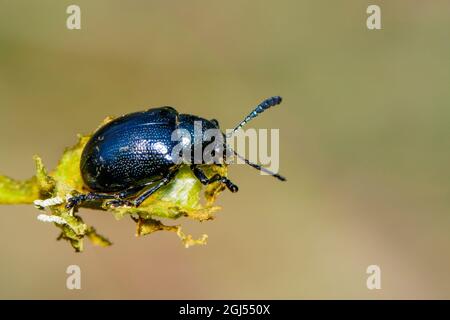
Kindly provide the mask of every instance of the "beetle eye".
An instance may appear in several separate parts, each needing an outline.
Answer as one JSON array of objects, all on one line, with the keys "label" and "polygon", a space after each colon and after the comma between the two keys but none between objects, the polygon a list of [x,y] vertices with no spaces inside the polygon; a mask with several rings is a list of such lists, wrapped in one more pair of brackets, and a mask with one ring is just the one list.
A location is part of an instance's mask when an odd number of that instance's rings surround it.
[{"label": "beetle eye", "polygon": [[219,124],[218,120],[214,119],[211,119],[210,122],[214,124],[217,128],[219,128]]}]

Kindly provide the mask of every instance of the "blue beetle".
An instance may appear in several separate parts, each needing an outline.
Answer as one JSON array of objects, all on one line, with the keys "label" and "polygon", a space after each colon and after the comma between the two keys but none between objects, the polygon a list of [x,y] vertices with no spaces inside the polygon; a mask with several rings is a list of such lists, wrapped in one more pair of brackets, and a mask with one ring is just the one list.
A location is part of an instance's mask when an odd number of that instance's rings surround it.
[{"label": "blue beetle", "polygon": [[[83,150],[80,163],[81,174],[85,184],[90,189],[89,193],[75,195],[69,199],[66,207],[70,208],[89,201],[108,200],[106,205],[115,206],[130,206],[137,207],[146,199],[159,189],[169,183],[176,175],[181,165],[172,158],[171,153],[177,142],[173,138],[172,133],[178,129],[183,129],[194,135],[194,124],[200,122],[203,132],[209,129],[220,130],[218,120],[210,120],[187,114],[179,114],[173,107],[165,107],[153,108],[146,111],[127,114],[108,123],[96,131],[86,144]],[[238,187],[227,178],[219,175],[208,178],[197,163],[191,162],[190,167],[194,174],[202,184],[207,185],[214,182],[220,181],[232,192],[238,191]],[[232,131],[230,135],[241,128],[249,121],[267,109],[281,103],[282,97],[275,96],[265,100],[260,104]],[[256,169],[267,172],[282,181],[287,179],[245,159],[231,149],[234,154]],[[223,147],[227,150],[231,150],[224,142]],[[194,142],[190,142],[190,147],[194,148]],[[206,142],[202,141],[203,147]]]}]

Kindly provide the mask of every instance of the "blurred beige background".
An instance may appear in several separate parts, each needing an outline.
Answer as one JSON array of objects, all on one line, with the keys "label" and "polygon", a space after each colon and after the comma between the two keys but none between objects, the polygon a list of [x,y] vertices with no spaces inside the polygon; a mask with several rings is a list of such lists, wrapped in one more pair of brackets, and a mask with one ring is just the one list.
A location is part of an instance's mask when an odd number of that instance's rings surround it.
[{"label": "blurred beige background", "polygon": [[[59,232],[54,226],[36,221],[38,212],[31,206],[0,206],[0,298],[190,298],[194,299],[289,298],[450,298],[450,143],[450,2],[446,1],[173,1],[4,1],[0,2],[0,172],[24,180],[34,173],[32,154],[39,153],[49,168],[54,167],[64,148],[76,142],[76,133],[92,131],[106,115],[118,115],[152,106],[171,105],[183,112],[219,119],[223,127],[232,127],[259,101],[276,93],[286,98],[281,106],[251,123],[256,128],[279,128],[281,141],[281,173],[288,177],[288,183],[281,183],[246,166],[232,166],[230,176],[240,187],[239,194],[224,193],[219,202],[223,207],[215,221],[203,223],[187,222],[186,232],[210,235],[208,246],[185,249],[173,233],[159,233],[136,239],[134,225],[128,218],[118,222],[109,214],[85,210],[80,215],[115,243],[108,249],[87,245],[84,253],[76,255],[67,243],[54,241]],[[66,30],[66,6],[75,3],[82,7],[82,30]],[[82,268],[82,290],[67,291],[65,269],[72,263]],[[382,10],[382,31],[366,30],[367,5],[378,4]],[[382,290],[366,289],[366,268],[375,263],[382,269]]]}]

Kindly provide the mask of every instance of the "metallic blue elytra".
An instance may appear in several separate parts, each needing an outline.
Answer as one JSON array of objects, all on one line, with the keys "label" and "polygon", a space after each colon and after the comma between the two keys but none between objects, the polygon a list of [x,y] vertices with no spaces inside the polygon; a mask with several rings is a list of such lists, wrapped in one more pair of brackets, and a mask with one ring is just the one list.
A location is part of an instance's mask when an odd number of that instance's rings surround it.
[{"label": "metallic blue elytra", "polygon": [[193,121],[201,121],[206,124],[211,124],[207,127],[215,128],[213,124],[204,119],[181,114],[171,107],[153,108],[143,112],[131,113],[111,121],[97,131],[87,143],[82,154],[80,168],[85,183],[92,191],[109,192],[122,191],[135,186],[148,184],[149,182],[159,180],[170,172],[174,166],[171,151],[178,142],[171,139],[173,131],[179,128],[190,128]]},{"label": "metallic blue elytra", "polygon": [[[137,207],[148,197],[173,179],[182,164],[175,162],[172,156],[172,150],[180,142],[172,138],[173,132],[178,129],[184,129],[193,137],[195,123],[201,123],[202,132],[211,129],[220,129],[217,120],[207,120],[197,116],[186,114],[179,114],[173,107],[160,107],[141,112],[131,113],[113,120],[96,131],[87,143],[82,153],[80,164],[80,169],[84,182],[91,192],[74,196],[68,200],[67,207],[71,208],[87,201],[110,200],[106,203],[112,206],[128,205]],[[233,193],[239,189],[228,178],[218,175],[208,178],[199,165],[191,161],[190,168],[202,184],[206,185],[218,181],[222,183]],[[235,129],[239,129],[249,121],[270,107],[281,103],[281,97],[273,97],[264,101],[255,108]],[[268,170],[245,159],[248,164],[263,172]],[[276,173],[270,173],[281,180],[286,180]],[[194,141],[189,141],[190,147],[194,149]],[[207,143],[202,140],[202,148]],[[225,149],[230,147],[224,143]]]}]

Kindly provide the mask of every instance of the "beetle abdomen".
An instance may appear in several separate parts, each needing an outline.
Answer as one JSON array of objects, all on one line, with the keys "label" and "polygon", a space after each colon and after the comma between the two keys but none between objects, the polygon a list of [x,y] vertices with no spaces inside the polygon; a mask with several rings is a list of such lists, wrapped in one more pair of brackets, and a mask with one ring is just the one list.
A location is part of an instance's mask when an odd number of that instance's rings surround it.
[{"label": "beetle abdomen", "polygon": [[159,178],[170,170],[174,165],[171,156],[171,151],[176,142],[171,142],[171,134],[176,127],[177,119],[177,113],[172,107],[154,108],[144,112],[132,113],[116,119],[101,128],[93,135],[84,148],[81,160],[80,167],[84,181],[89,188],[96,191],[113,192],[124,190],[130,187],[138,186]]}]

